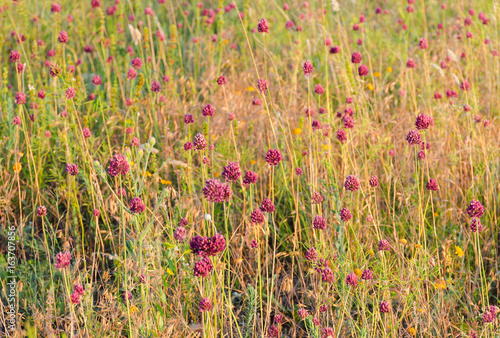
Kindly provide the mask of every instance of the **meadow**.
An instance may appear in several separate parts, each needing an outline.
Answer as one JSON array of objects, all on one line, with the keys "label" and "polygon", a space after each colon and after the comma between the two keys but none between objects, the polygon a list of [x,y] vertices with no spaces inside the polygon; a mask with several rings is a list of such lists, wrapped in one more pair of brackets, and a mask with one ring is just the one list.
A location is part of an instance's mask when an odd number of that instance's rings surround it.
[{"label": "meadow", "polygon": [[341,0],[218,0],[134,0],[0,0],[0,337],[500,337],[500,46],[499,3],[495,0]]}]

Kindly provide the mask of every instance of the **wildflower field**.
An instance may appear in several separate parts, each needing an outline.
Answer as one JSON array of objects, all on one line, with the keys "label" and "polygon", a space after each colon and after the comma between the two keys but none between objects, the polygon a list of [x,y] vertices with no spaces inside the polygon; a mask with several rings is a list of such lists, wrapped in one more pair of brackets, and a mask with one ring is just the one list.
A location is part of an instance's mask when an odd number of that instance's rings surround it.
[{"label": "wildflower field", "polygon": [[500,337],[500,5],[496,0],[306,0],[185,0],[14,0],[0,0],[0,337]]}]

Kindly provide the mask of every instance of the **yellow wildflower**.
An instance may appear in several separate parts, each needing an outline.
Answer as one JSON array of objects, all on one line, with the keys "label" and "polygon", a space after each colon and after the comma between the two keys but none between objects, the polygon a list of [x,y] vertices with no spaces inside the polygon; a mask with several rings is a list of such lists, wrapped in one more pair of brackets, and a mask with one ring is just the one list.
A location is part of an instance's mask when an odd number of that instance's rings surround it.
[{"label": "yellow wildflower", "polygon": [[375,90],[374,89],[374,87],[371,83],[369,84],[368,84],[367,88],[371,91]]},{"label": "yellow wildflower", "polygon": [[21,170],[21,163],[15,163],[13,167],[13,169],[15,173],[19,173]]},{"label": "yellow wildflower", "polygon": [[211,136],[212,141],[213,140],[215,140],[215,136],[213,133]]},{"label": "yellow wildflower", "polygon": [[133,313],[138,311],[138,308],[137,307],[133,305],[133,306],[130,307],[130,312]]},{"label": "yellow wildflower", "polygon": [[411,327],[410,326],[407,330],[410,335],[414,336],[416,335],[416,331],[415,328]]},{"label": "yellow wildflower", "polygon": [[374,251],[371,249],[370,249],[366,252],[371,256],[375,255],[374,254]]},{"label": "yellow wildflower", "polygon": [[386,70],[387,72],[391,73],[392,72],[392,68],[391,67],[387,67]]},{"label": "yellow wildflower", "polygon": [[297,128],[293,129],[292,133],[295,135],[300,135],[302,131],[302,129],[300,128]]},{"label": "yellow wildflower", "polygon": [[257,162],[255,160],[251,160],[250,163],[252,165],[253,165]]},{"label": "yellow wildflower", "polygon": [[462,257],[464,256],[464,252],[463,251],[459,246],[455,246],[455,253],[457,257]]},{"label": "yellow wildflower", "polygon": [[407,240],[405,238],[401,238],[400,240],[399,238],[399,243],[404,244],[402,245],[406,245],[407,244]]},{"label": "yellow wildflower", "polygon": [[171,181],[162,179],[161,182],[162,184],[166,185],[170,185],[173,183]]},{"label": "yellow wildflower", "polygon": [[374,77],[378,78],[382,75],[378,72],[374,72],[373,75]]},{"label": "yellow wildflower", "polygon": [[221,175],[217,172],[215,172],[214,175],[216,178],[220,176]]},{"label": "yellow wildflower", "polygon": [[421,249],[424,247],[422,245],[417,243],[416,245],[415,243],[415,248],[417,249]]},{"label": "yellow wildflower", "polygon": [[325,144],[321,147],[325,150],[327,150],[331,149],[331,145],[329,144]]},{"label": "yellow wildflower", "polygon": [[249,87],[247,87],[246,90],[252,92],[256,90],[251,86]]},{"label": "yellow wildflower", "polygon": [[443,279],[439,279],[441,280],[438,280],[435,284],[436,289],[441,289],[443,290],[447,288],[446,281]]},{"label": "yellow wildflower", "polygon": [[356,274],[358,278],[361,278],[362,272],[362,270],[358,268],[356,268],[355,270],[354,268],[354,273]]}]

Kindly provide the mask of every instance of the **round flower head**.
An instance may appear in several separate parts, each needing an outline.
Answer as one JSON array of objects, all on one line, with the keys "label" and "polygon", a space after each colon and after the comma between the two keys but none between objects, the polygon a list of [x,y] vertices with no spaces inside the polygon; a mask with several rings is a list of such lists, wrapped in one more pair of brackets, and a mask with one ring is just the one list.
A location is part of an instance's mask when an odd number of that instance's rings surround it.
[{"label": "round flower head", "polygon": [[75,97],[76,93],[75,89],[71,87],[67,89],[65,94],[67,99],[73,99]]},{"label": "round flower head", "polygon": [[321,338],[335,338],[335,333],[334,328],[330,327],[325,327],[327,328],[323,328],[321,332],[322,333]]},{"label": "round flower head", "polygon": [[252,100],[252,105],[257,106],[258,106],[262,105],[262,101],[258,98],[256,98]]},{"label": "round flower head", "polygon": [[203,107],[202,112],[204,117],[205,116],[212,117],[214,113],[214,108],[211,104],[207,104],[207,105]]},{"label": "round flower head", "polygon": [[151,90],[152,92],[156,92],[156,93],[160,92],[161,88],[161,86],[159,82],[159,81],[154,80],[151,85]]},{"label": "round flower head", "polygon": [[60,32],[58,37],[58,41],[61,43],[67,43],[69,41],[69,37],[66,31],[65,32],[64,30]]},{"label": "round flower head", "polygon": [[345,117],[344,115],[342,122],[343,120],[343,125],[345,129],[350,129],[354,128],[354,120],[351,116],[347,115]]},{"label": "round flower head", "polygon": [[309,60],[306,60],[303,66],[304,77],[305,76],[307,78],[311,75],[314,69],[314,68],[312,64]]},{"label": "round flower head", "polygon": [[137,72],[134,68],[130,68],[127,73],[127,79],[132,80],[136,78],[137,76]]},{"label": "round flower head", "polygon": [[256,183],[258,178],[258,174],[252,171],[247,171],[245,174],[244,178],[243,183],[248,186],[250,184],[254,184]]},{"label": "round flower head", "polygon": [[319,256],[317,252],[314,247],[312,247],[306,251],[305,255],[305,259],[309,261],[315,261],[317,260]]},{"label": "round flower head", "polygon": [[213,269],[213,266],[211,260],[206,257],[201,260],[195,263],[193,270],[195,276],[198,277],[207,277]]},{"label": "round flower head", "polygon": [[258,243],[255,239],[253,240],[252,240],[250,244],[251,248],[255,248],[254,249],[258,247],[259,244]]},{"label": "round flower head", "polygon": [[467,212],[470,217],[476,217],[481,218],[484,213],[485,210],[483,205],[478,201],[476,200],[472,200],[469,205],[467,209]]},{"label": "round flower head", "polygon": [[302,308],[301,307],[298,311],[298,314],[301,319],[302,320],[303,320],[309,316],[309,314],[307,310],[308,309]]},{"label": "round flower head", "polygon": [[92,79],[92,83],[97,86],[98,85],[102,84],[102,80],[100,76],[99,75],[95,75]]},{"label": "round flower head", "polygon": [[128,172],[130,168],[130,166],[125,156],[121,154],[115,154],[111,160],[107,170],[108,174],[114,177],[118,176],[119,175],[125,176]]},{"label": "round flower head", "polygon": [[345,131],[341,129],[339,129],[336,134],[336,138],[343,144],[345,144],[347,141],[347,135]]},{"label": "round flower head", "polygon": [[382,313],[389,313],[390,309],[390,305],[389,302],[385,301],[382,301],[379,306],[379,311]]},{"label": "round flower head", "polygon": [[211,310],[212,309],[212,305],[209,298],[202,298],[202,299],[199,303],[199,312],[207,312]]},{"label": "round flower head", "polygon": [[499,314],[500,310],[498,307],[491,305],[486,309],[486,310],[484,314],[483,315],[482,320],[484,324],[490,323],[494,322],[497,318],[497,314],[498,312]]},{"label": "round flower head", "polygon": [[267,80],[263,79],[258,79],[257,84],[258,88],[260,92],[264,92],[267,91],[269,85]]},{"label": "round flower head", "polygon": [[320,204],[323,200],[323,198],[321,194],[317,192],[314,192],[312,196],[311,195],[312,204]]},{"label": "round flower head", "polygon": [[79,170],[78,166],[75,164],[67,164],[66,167],[66,172],[71,175],[74,176],[76,176],[78,174]]},{"label": "round flower head", "polygon": [[421,140],[421,134],[416,130],[413,130],[409,131],[406,137],[406,139],[409,145],[415,145],[420,144]]},{"label": "round flower head", "polygon": [[277,166],[282,160],[283,159],[281,154],[279,150],[275,149],[269,149],[266,155],[265,159],[268,164],[272,166]]},{"label": "round flower head", "polygon": [[314,92],[319,95],[323,95],[325,91],[325,90],[321,84],[317,84],[314,89]]},{"label": "round flower head", "polygon": [[267,337],[274,338],[280,337],[279,336],[279,331],[277,327],[273,325],[271,325],[268,329],[267,333]]},{"label": "round flower head", "polygon": [[227,84],[227,78],[223,75],[221,75],[217,80],[217,84],[219,85],[223,85]]},{"label": "round flower head", "polygon": [[183,227],[185,226],[178,226],[174,232],[174,237],[179,243],[183,242],[186,237],[186,229]]},{"label": "round flower head", "polygon": [[56,255],[55,262],[55,268],[61,270],[66,268],[70,266],[70,264],[72,257],[70,252],[68,251],[64,252],[60,252]]},{"label": "round flower head", "polygon": [[21,92],[17,92],[15,95],[15,100],[17,105],[22,105],[26,104],[26,98],[25,94]]},{"label": "round flower head", "polygon": [[42,217],[46,215],[47,215],[47,210],[45,206],[40,206],[38,207],[37,208],[37,215],[38,217]]},{"label": "round flower head", "polygon": [[275,313],[274,318],[273,320],[275,324],[279,324],[283,322],[283,316],[280,314],[276,314]]},{"label": "round flower head", "polygon": [[366,269],[362,271],[361,279],[366,280],[372,280],[373,278],[373,273],[370,269]]},{"label": "round flower head", "polygon": [[358,278],[356,274],[352,272],[353,273],[348,274],[347,278],[346,279],[346,284],[352,287],[356,287],[358,282]]},{"label": "round flower head", "polygon": [[15,125],[21,125],[21,120],[20,116],[15,116],[13,119],[13,120],[12,124]]},{"label": "round flower head", "polygon": [[250,218],[252,223],[255,224],[260,224],[264,223],[265,219],[265,217],[263,213],[259,208],[255,209],[254,210],[251,214]]},{"label": "round flower head", "polygon": [[131,60],[131,62],[132,66],[136,69],[140,69],[142,67],[143,63],[141,59],[139,58],[135,58]]},{"label": "round flower head", "polygon": [[340,216],[342,221],[345,222],[350,221],[348,220],[352,219],[352,215],[350,211],[346,208],[342,208],[340,211]]},{"label": "round flower head", "polygon": [[379,251],[389,251],[390,249],[390,245],[388,241],[384,239],[383,239],[379,241],[378,248]]},{"label": "round flower head", "polygon": [[436,180],[434,179],[430,179],[428,183],[426,184],[426,188],[431,191],[437,191],[438,189],[438,185]]},{"label": "round flower head", "polygon": [[372,175],[369,181],[370,186],[373,188],[377,187],[379,185],[379,181],[377,176],[373,175],[373,177]]},{"label": "round flower head", "polygon": [[229,200],[232,195],[232,191],[229,185],[230,184],[222,183],[217,179],[208,179],[203,189],[203,193],[207,201],[215,203],[226,202]]},{"label": "round flower head", "polygon": [[195,136],[194,141],[193,143],[196,150],[204,150],[207,146],[207,142],[203,134],[199,133],[198,132]]},{"label": "round flower head", "polygon": [[431,126],[434,125],[434,121],[433,117],[423,114],[419,114],[416,119],[415,125],[418,130],[428,129],[430,125]]},{"label": "round flower head", "polygon": [[12,50],[10,54],[10,58],[9,56],[11,62],[16,63],[20,61],[20,57],[21,57],[20,53],[18,51]]},{"label": "round flower head", "polygon": [[266,19],[260,19],[258,23],[258,32],[261,33],[268,33],[269,31],[269,24]]},{"label": "round flower head", "polygon": [[412,59],[411,58],[409,59],[408,60],[406,64],[407,68],[416,68],[416,62]]},{"label": "round flower head", "polygon": [[468,91],[470,89],[470,85],[468,81],[466,80],[464,80],[461,84],[460,86],[461,90],[466,91]]},{"label": "round flower head", "polygon": [[184,117],[184,123],[186,124],[190,124],[194,123],[194,119],[193,115],[189,114],[186,114]]},{"label": "round flower head", "polygon": [[80,297],[81,297],[78,293],[74,292],[70,295],[70,297],[71,303],[74,304],[79,304],[80,302]]},{"label": "round flower head", "polygon": [[131,146],[136,147],[138,147],[140,144],[140,142],[138,138],[134,136],[131,141]]},{"label": "round flower head", "polygon": [[304,173],[303,172],[302,168],[298,167],[297,169],[296,167],[295,173],[296,175],[300,176]]},{"label": "round flower head", "polygon": [[233,182],[237,181],[241,176],[241,172],[240,168],[239,163],[235,162],[229,162],[227,166],[223,167],[223,169],[222,176],[227,180],[225,181]]},{"label": "round flower head", "polygon": [[134,197],[130,202],[130,207],[129,205],[130,210],[133,214],[137,214],[141,213],[145,210],[145,206],[141,198],[139,197]]},{"label": "round flower head", "polygon": [[132,300],[132,295],[130,291],[127,291],[123,293],[123,300],[126,302],[128,299],[129,301]]},{"label": "round flower head", "polygon": [[420,49],[427,49],[428,47],[428,42],[425,38],[421,38],[419,42],[419,45]]},{"label": "round flower head", "polygon": [[364,76],[368,75],[369,71],[367,66],[362,64],[362,65],[359,66],[358,71],[359,76]]},{"label": "round flower head", "polygon": [[359,64],[357,63],[361,63],[362,59],[362,55],[358,52],[356,51],[352,53],[351,59],[352,63]]},{"label": "round flower head", "polygon": [[271,213],[275,211],[275,207],[272,201],[268,198],[264,198],[262,202],[260,207],[259,207],[262,212],[266,212]]},{"label": "round flower head", "polygon": [[327,226],[326,221],[323,217],[318,215],[318,216],[315,217],[313,221],[313,225],[314,229],[318,230],[322,230],[326,229]]},{"label": "round flower head", "polygon": [[207,256],[207,253],[209,245],[209,239],[206,237],[196,236],[191,239],[190,244],[190,248],[193,254],[204,257]]},{"label": "round flower head", "polygon": [[349,191],[355,191],[359,189],[360,184],[357,178],[353,175],[348,175],[346,178],[344,185],[345,189]]}]

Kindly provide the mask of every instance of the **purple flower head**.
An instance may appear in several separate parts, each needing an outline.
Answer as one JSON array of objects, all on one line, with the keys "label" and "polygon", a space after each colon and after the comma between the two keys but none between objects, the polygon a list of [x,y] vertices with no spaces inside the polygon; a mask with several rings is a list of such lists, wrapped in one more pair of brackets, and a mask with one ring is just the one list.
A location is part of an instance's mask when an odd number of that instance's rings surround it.
[{"label": "purple flower head", "polygon": [[191,239],[190,244],[190,248],[193,253],[193,254],[204,257],[207,256],[207,252],[209,247],[209,238],[200,236],[196,236]]},{"label": "purple flower head", "polygon": [[76,176],[78,174],[79,170],[77,165],[75,164],[67,164],[66,167],[66,172],[72,176]]},{"label": "purple flower head", "polygon": [[367,66],[362,64],[362,65],[359,66],[358,71],[359,76],[364,76],[368,75],[369,71]]},{"label": "purple flower head", "polygon": [[207,277],[213,269],[213,267],[212,263],[210,259],[206,257],[203,258],[203,259],[195,263],[193,270],[195,276],[198,277]]},{"label": "purple flower head", "polygon": [[419,45],[420,49],[427,49],[428,47],[428,42],[425,38],[421,38],[419,42]]},{"label": "purple flower head", "polygon": [[389,251],[390,249],[390,245],[388,241],[384,239],[383,239],[379,241],[378,248],[379,251]]},{"label": "purple flower head", "polygon": [[183,242],[186,236],[186,229],[183,227],[185,226],[178,226],[174,232],[174,237],[179,243]]},{"label": "purple flower head", "polygon": [[320,204],[323,200],[323,199],[322,195],[318,192],[314,192],[311,198],[312,202],[312,204]]},{"label": "purple flower head", "polygon": [[362,59],[362,55],[358,52],[356,51],[352,53],[351,59],[352,63],[359,64],[357,63],[361,63]]},{"label": "purple flower head", "polygon": [[490,323],[494,322],[497,318],[497,314],[498,312],[499,314],[500,310],[498,307],[491,305],[486,309],[486,310],[484,314],[483,315],[482,320],[484,324]]},{"label": "purple flower head", "polygon": [[360,184],[356,176],[352,175],[348,175],[346,178],[344,185],[344,188],[349,191],[355,191],[359,189],[360,185]]},{"label": "purple flower head", "polygon": [[350,211],[346,208],[345,207],[340,210],[340,214],[341,220],[344,222],[348,222],[351,218],[352,220],[352,215]]},{"label": "purple flower head", "polygon": [[15,116],[13,119],[13,125],[21,125],[21,120],[20,116]]},{"label": "purple flower head", "polygon": [[263,79],[258,79],[257,83],[259,91],[262,92],[263,92],[267,91],[268,87],[269,84],[267,80]]},{"label": "purple flower head", "polygon": [[127,291],[123,293],[123,299],[126,303],[127,300],[132,300],[132,295],[130,291]]},{"label": "purple flower head", "polygon": [[132,66],[136,69],[140,69],[142,67],[143,63],[141,59],[139,58],[135,58],[131,60],[131,62]]},{"label": "purple flower head", "polygon": [[334,279],[334,275],[332,269],[328,267],[327,267],[320,270],[322,283],[323,282],[329,283],[333,283],[335,278]]},{"label": "purple flower head", "polygon": [[421,140],[421,134],[416,130],[413,130],[409,131],[406,137],[406,139],[409,145],[415,145],[420,144]]},{"label": "purple flower head", "polygon": [[159,82],[159,81],[154,80],[151,85],[151,91],[156,92],[156,93],[160,92],[161,88],[161,86]]},{"label": "purple flower head", "polygon": [[314,247],[312,247],[306,251],[305,255],[305,259],[309,261],[315,261],[317,260],[319,256],[318,253]]},{"label": "purple flower head", "polygon": [[130,202],[130,203],[129,207],[131,212],[134,214],[138,214],[143,212],[144,210],[145,212],[145,206],[141,198],[139,197],[134,197]]},{"label": "purple flower head", "polygon": [[409,58],[411,59],[408,59],[406,64],[407,68],[416,68],[416,63],[413,59]]},{"label": "purple flower head", "polygon": [[67,99],[73,99],[75,97],[76,93],[75,89],[71,87],[66,90],[65,95]]},{"label": "purple flower head", "polygon": [[84,290],[83,286],[80,284],[76,284],[74,287],[74,292],[80,296],[83,296],[85,291]]},{"label": "purple flower head", "polygon": [[298,314],[301,320],[303,320],[309,316],[309,314],[307,310],[308,309],[302,308],[301,308],[298,310]]},{"label": "purple flower head", "polygon": [[281,154],[279,150],[275,149],[269,149],[266,155],[265,159],[268,164],[272,166],[275,166],[279,164],[282,160],[283,159]]},{"label": "purple flower head", "polygon": [[243,182],[246,186],[249,186],[250,184],[254,184],[256,183],[258,178],[258,174],[252,171],[247,171],[245,174]]},{"label": "purple flower head", "polygon": [[227,166],[223,167],[222,176],[227,180],[225,181],[233,182],[237,181],[241,176],[241,170],[238,162],[229,162]]},{"label": "purple flower head", "polygon": [[97,218],[100,216],[100,211],[98,209],[94,209],[93,212],[93,216]]},{"label": "purple flower head", "polygon": [[197,133],[194,138],[194,142],[193,143],[196,150],[204,150],[207,146],[207,142],[203,134],[199,133]]},{"label": "purple flower head", "polygon": [[61,270],[66,268],[70,266],[70,264],[72,257],[70,252],[68,251],[64,252],[60,252],[56,255],[55,262],[55,268]]},{"label": "purple flower head", "polygon": [[332,54],[336,54],[340,53],[340,46],[335,46],[331,47],[329,51],[331,55]]},{"label": "purple flower head", "polygon": [[325,327],[327,328],[323,328],[321,332],[322,333],[321,338],[335,338],[335,332],[333,328],[331,327]]},{"label": "purple flower head", "polygon": [[63,30],[59,33],[58,40],[61,43],[67,43],[69,41],[69,37],[67,32]]},{"label": "purple flower head", "polygon": [[346,132],[342,129],[340,129],[337,131],[336,138],[343,144],[347,142],[347,136]]},{"label": "purple flower head", "polygon": [[389,313],[390,309],[390,305],[388,301],[382,301],[379,305],[379,311],[382,313]]},{"label": "purple flower head", "polygon": [[261,204],[260,209],[262,212],[266,212],[271,213],[275,211],[275,207],[272,201],[268,198],[264,198]]},{"label": "purple flower head", "polygon": [[214,113],[214,108],[211,104],[207,104],[207,105],[203,107],[202,112],[204,117],[205,116],[212,117]]},{"label": "purple flower head", "polygon": [[220,182],[218,179],[208,179],[203,189],[203,193],[207,201],[215,203],[226,202],[229,200],[232,195],[232,191],[230,185],[225,183]]},{"label": "purple flower head", "polygon": [[268,329],[267,333],[267,337],[274,338],[278,338],[279,336],[279,332],[278,328],[274,325],[271,325]]},{"label": "purple flower head", "polygon": [[295,174],[299,176],[300,176],[304,173],[303,172],[302,168],[298,167],[297,167],[295,171]]},{"label": "purple flower head", "polygon": [[221,75],[217,80],[217,84],[219,85],[223,85],[227,84],[227,78],[223,75]]},{"label": "purple flower head", "polygon": [[37,215],[38,217],[42,217],[46,215],[47,215],[47,210],[45,206],[40,206],[38,207],[37,208]]},{"label": "purple flower head", "polygon": [[352,287],[356,287],[358,282],[358,279],[356,274],[352,272],[353,273],[348,274],[347,278],[346,279],[346,284]]},{"label": "purple flower head", "polygon": [[377,187],[379,185],[379,181],[377,176],[373,175],[373,177],[372,175],[369,181],[370,186],[373,188]]},{"label": "purple flower head", "polygon": [[423,114],[419,114],[416,119],[415,125],[418,130],[428,129],[430,125],[431,126],[434,125],[434,121],[433,117]]},{"label": "purple flower head", "polygon": [[73,292],[70,296],[70,300],[72,304],[79,304],[80,302],[81,294],[80,296],[77,292]]},{"label": "purple flower head", "polygon": [[20,58],[21,56],[19,52],[15,50],[12,50],[10,54],[10,58],[9,56],[11,62],[16,63],[20,61]]},{"label": "purple flower head", "polygon": [[258,106],[262,105],[262,101],[258,98],[256,98],[252,100],[252,105],[257,106]]},{"label": "purple flower head", "polygon": [[199,312],[207,312],[211,310],[212,309],[212,305],[210,299],[208,298],[202,298],[200,302],[199,303]]},{"label": "purple flower head", "polygon": [[283,316],[280,314],[276,314],[275,313],[274,318],[273,320],[275,324],[279,324],[283,322]]},{"label": "purple flower head", "polygon": [[327,225],[326,221],[322,216],[316,215],[313,221],[313,228],[318,230],[322,230],[326,229]]},{"label": "purple flower head", "polygon": [[343,125],[345,129],[350,129],[354,128],[354,120],[351,116],[347,115],[346,114],[343,118]]},{"label": "purple flower head", "polygon": [[269,24],[266,19],[260,19],[258,23],[258,32],[261,33],[269,33]]},{"label": "purple flower head", "polygon": [[97,86],[98,85],[102,84],[102,79],[99,75],[95,75],[92,79],[92,83]]},{"label": "purple flower head", "polygon": [[370,269],[366,269],[362,271],[361,279],[366,280],[372,280],[373,278],[373,273]]},{"label": "purple flower head", "polygon": [[314,92],[319,95],[323,95],[325,92],[325,90],[321,84],[317,84],[314,89]]},{"label": "purple flower head", "polygon": [[17,105],[22,105],[26,104],[26,98],[25,94],[21,92],[17,92],[15,95],[15,100]]},{"label": "purple flower head", "polygon": [[469,205],[467,209],[467,212],[470,217],[476,217],[481,218],[484,213],[485,210],[483,205],[477,200],[472,200]]},{"label": "purple flower head", "polygon": [[437,191],[438,189],[438,185],[436,180],[434,179],[430,179],[428,183],[426,184],[426,188],[431,191]]},{"label": "purple flower head", "polygon": [[461,90],[466,91],[468,91],[470,89],[470,85],[468,81],[466,80],[464,80],[461,84],[460,86]]},{"label": "purple flower head", "polygon": [[265,219],[265,217],[263,213],[260,209],[256,208],[251,214],[250,218],[252,223],[255,224],[260,224],[264,223]]},{"label": "purple flower head", "polygon": [[184,149],[185,151],[189,151],[189,150],[193,149],[194,146],[192,142],[186,142],[184,145]]},{"label": "purple flower head", "polygon": [[303,66],[304,77],[305,76],[307,78],[311,75],[314,69],[314,68],[312,64],[309,60],[306,60]]},{"label": "purple flower head", "polygon": [[193,115],[189,114],[186,114],[184,117],[184,123],[186,124],[190,124],[194,123],[194,119]]},{"label": "purple flower head", "polygon": [[110,161],[108,168],[108,174],[114,177],[120,175],[125,176],[128,172],[130,168],[130,166],[125,156],[121,154],[115,154],[111,160]]}]

